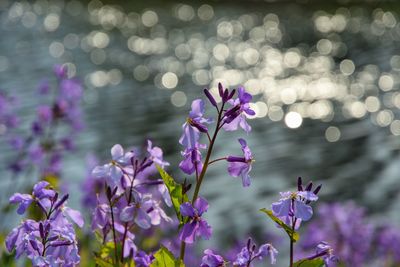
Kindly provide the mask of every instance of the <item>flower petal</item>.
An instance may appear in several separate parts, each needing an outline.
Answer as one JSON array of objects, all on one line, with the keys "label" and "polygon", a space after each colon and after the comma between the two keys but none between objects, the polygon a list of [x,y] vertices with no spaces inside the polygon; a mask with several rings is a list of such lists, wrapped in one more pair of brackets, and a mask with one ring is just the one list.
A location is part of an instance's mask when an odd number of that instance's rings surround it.
[{"label": "flower petal", "polygon": [[181,211],[182,216],[188,217],[192,217],[191,218],[195,216],[195,211],[191,204],[188,202],[184,202],[186,203],[181,204],[180,209],[180,213]]},{"label": "flower petal", "polygon": [[111,149],[111,153],[112,157],[113,160],[117,160],[122,157],[123,157],[124,153],[124,151],[121,145],[119,144],[114,145]]},{"label": "flower petal", "polygon": [[303,221],[307,221],[312,217],[313,213],[311,206],[307,205],[301,201],[295,200],[294,205],[294,213],[295,217],[302,219]]},{"label": "flower petal", "polygon": [[198,226],[196,222],[191,222],[193,223],[188,223],[183,226],[181,231],[179,234],[179,236],[180,240],[186,243],[192,244],[195,240],[195,232]]},{"label": "flower petal", "polygon": [[209,205],[207,201],[203,198],[202,197],[198,197],[195,202],[194,204],[194,208],[198,211],[198,215],[200,216],[205,212],[208,210]]},{"label": "flower petal", "polygon": [[283,199],[285,200],[281,200],[272,204],[272,210],[275,216],[281,217],[288,216],[291,208],[291,199]]}]

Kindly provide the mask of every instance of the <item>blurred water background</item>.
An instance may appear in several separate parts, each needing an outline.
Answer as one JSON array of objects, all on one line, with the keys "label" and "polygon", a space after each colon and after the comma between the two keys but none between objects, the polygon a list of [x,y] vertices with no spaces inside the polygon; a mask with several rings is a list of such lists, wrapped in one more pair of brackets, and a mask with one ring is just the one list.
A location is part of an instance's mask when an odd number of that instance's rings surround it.
[{"label": "blurred water background", "polygon": [[[321,199],[326,202],[352,200],[366,207],[372,218],[389,220],[399,224],[400,194],[399,165],[400,105],[400,5],[395,1],[265,1],[192,1],[183,3],[171,1],[14,1],[0,0],[0,88],[18,97],[22,122],[28,127],[37,105],[37,86],[44,77],[52,80],[51,68],[55,64],[67,64],[70,76],[77,76],[85,83],[84,105],[86,128],[77,141],[79,151],[68,158],[62,175],[70,192],[74,192],[72,205],[78,208],[82,193],[79,189],[86,172],[84,158],[91,152],[106,160],[112,145],[118,142],[124,146],[142,145],[148,137],[165,150],[165,159],[177,166],[180,160],[179,137],[192,100],[201,96],[203,88],[210,88],[215,94],[218,81],[233,89],[242,84],[253,96],[256,115],[250,122],[254,131],[248,136],[243,132],[222,135],[216,149],[216,155],[240,154],[237,137],[246,137],[256,160],[253,166],[251,188],[243,189],[240,181],[228,176],[224,165],[211,169],[201,193],[210,200],[211,208],[207,215],[220,241],[245,236],[250,232],[264,232],[263,228],[271,226],[257,209],[269,206],[278,196],[278,192],[294,187],[298,176],[323,183]],[[3,167],[13,153],[2,141],[0,156],[2,166],[0,188],[6,188],[11,181]],[[168,170],[176,177],[185,178],[176,166]],[[13,193],[2,190],[0,200],[4,201]],[[0,136],[8,130],[1,127]]]}]

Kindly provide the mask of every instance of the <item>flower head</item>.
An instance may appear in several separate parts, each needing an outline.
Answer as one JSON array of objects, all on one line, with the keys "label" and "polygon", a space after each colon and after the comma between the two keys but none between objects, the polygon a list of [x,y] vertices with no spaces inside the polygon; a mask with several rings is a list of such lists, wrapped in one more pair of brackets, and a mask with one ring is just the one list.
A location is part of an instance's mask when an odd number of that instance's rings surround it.
[{"label": "flower head", "polygon": [[279,201],[272,204],[272,210],[275,216],[282,218],[285,223],[290,226],[295,222],[295,230],[299,227],[302,221],[307,221],[311,218],[313,214],[313,210],[309,204],[313,201],[317,201],[318,197],[317,195],[321,188],[321,185],[317,186],[313,191],[311,191],[313,185],[311,181],[303,190],[302,180],[300,176],[298,179],[298,191],[294,192],[286,191],[288,192],[281,192],[281,198]]},{"label": "flower head", "polygon": [[333,250],[330,245],[329,246],[327,242],[321,241],[317,246],[316,251],[316,255],[312,258],[318,257],[322,258],[324,260],[325,266],[329,267],[330,266],[334,265],[338,262],[338,258],[333,254]]},{"label": "flower head", "polygon": [[245,113],[249,115],[255,115],[255,112],[251,109],[249,104],[252,98],[252,97],[249,93],[248,94],[242,86],[238,90],[238,98],[234,100],[227,101],[233,106],[228,110],[224,113],[225,118],[224,121],[225,123],[223,127],[226,131],[233,131],[238,130],[239,126],[248,133],[251,131],[251,127],[246,121],[246,117]]},{"label": "flower head", "polygon": [[268,243],[264,244],[257,250],[255,245],[251,238],[249,238],[246,246],[242,248],[242,249],[239,254],[237,254],[236,258],[233,264],[236,266],[242,267],[249,266],[253,260],[257,259],[261,260],[263,258],[269,255],[271,264],[275,264],[276,262],[276,256],[278,252],[272,245]]},{"label": "flower head", "polygon": [[239,139],[239,143],[241,144],[244,157],[230,156],[227,157],[227,161],[229,162],[228,167],[228,172],[231,176],[236,177],[237,177],[241,176],[242,180],[243,186],[249,186],[251,182],[250,179],[249,172],[251,171],[252,167],[253,157],[249,147],[247,145],[246,141],[243,139]]},{"label": "flower head", "polygon": [[202,156],[200,150],[201,149],[205,149],[206,145],[198,143],[197,143],[191,148],[186,148],[182,153],[184,159],[180,162],[179,166],[181,170],[185,173],[189,175],[193,174],[197,169],[198,174],[199,173],[201,172],[203,166],[202,163]]},{"label": "flower head", "polygon": [[215,254],[214,253],[212,250],[208,249],[207,248],[204,252],[205,255],[203,256],[202,261],[200,267],[221,267],[225,266],[225,262],[222,256]]},{"label": "flower head", "polygon": [[212,229],[205,220],[201,217],[203,213],[207,211],[208,207],[208,203],[203,197],[198,197],[192,207],[192,204],[188,202],[181,204],[180,209],[181,215],[190,219],[182,228],[179,234],[179,238],[186,243],[194,243],[196,236],[201,236],[206,239],[209,239],[212,233]]},{"label": "flower head", "polygon": [[124,153],[124,150],[121,145],[117,144],[111,148],[111,152],[112,160],[108,163],[102,166],[97,166],[93,169],[92,174],[96,177],[102,178],[103,177],[110,178],[115,181],[119,181],[123,174],[123,166],[125,166],[129,161],[130,163],[130,158],[134,156],[132,152]]},{"label": "flower head", "polygon": [[183,133],[180,139],[179,138],[179,143],[187,148],[193,148],[199,140],[200,136],[200,132],[207,132],[208,130],[205,124],[208,124],[212,122],[212,119],[203,117],[205,110],[205,106],[204,101],[200,99],[197,99],[192,102],[191,108],[192,108],[189,114],[187,121],[183,124],[182,129],[183,127]]},{"label": "flower head", "polygon": [[306,205],[306,201],[315,201],[319,198],[315,194],[309,191],[303,191],[291,192],[281,192],[282,197],[279,201],[272,204],[272,210],[275,216],[280,217],[294,217],[299,219],[303,221],[307,221],[313,216],[313,211],[311,207],[307,203]]}]

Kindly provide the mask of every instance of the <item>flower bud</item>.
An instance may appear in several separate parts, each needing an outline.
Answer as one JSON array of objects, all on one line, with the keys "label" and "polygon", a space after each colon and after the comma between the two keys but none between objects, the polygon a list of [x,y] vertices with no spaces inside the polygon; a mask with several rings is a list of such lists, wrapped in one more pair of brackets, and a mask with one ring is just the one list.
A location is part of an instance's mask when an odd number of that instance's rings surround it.
[{"label": "flower bud", "polygon": [[204,92],[206,96],[209,100],[212,105],[216,107],[217,107],[217,104],[214,98],[209,91],[210,90],[204,89]]}]

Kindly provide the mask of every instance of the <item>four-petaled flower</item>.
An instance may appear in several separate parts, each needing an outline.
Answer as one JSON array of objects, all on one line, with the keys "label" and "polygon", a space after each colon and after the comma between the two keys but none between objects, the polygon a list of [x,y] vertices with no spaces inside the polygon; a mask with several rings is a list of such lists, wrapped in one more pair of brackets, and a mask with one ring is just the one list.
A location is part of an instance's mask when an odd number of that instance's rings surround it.
[{"label": "four-petaled flower", "polygon": [[321,255],[318,257],[322,257],[326,266],[328,267],[338,262],[338,258],[333,254],[333,250],[329,244],[328,246],[328,243],[324,241],[322,241],[317,245],[316,254],[317,255]]},{"label": "four-petaled flower", "polygon": [[249,186],[251,182],[250,179],[249,172],[251,171],[253,159],[252,154],[245,140],[243,139],[239,139],[239,143],[241,144],[244,157],[230,156],[227,157],[227,161],[229,162],[228,167],[228,172],[231,176],[236,177],[242,176],[242,183],[244,187]]},{"label": "four-petaled flower", "polygon": [[205,220],[201,217],[203,213],[207,211],[208,207],[208,203],[203,197],[198,197],[192,207],[192,204],[188,202],[181,204],[180,209],[181,215],[190,219],[182,228],[179,234],[179,237],[183,242],[191,244],[195,241],[196,236],[201,236],[206,239],[210,238],[212,233],[212,229]]},{"label": "four-petaled flower", "polygon": [[222,256],[215,254],[214,253],[212,250],[208,249],[207,248],[204,252],[205,255],[203,256],[202,261],[200,267],[221,267],[225,266],[225,262]]},{"label": "four-petaled flower", "polygon": [[238,98],[234,100],[227,101],[233,106],[228,110],[224,113],[225,118],[224,121],[225,123],[223,127],[226,131],[233,131],[238,130],[239,126],[248,133],[251,131],[251,127],[246,121],[246,117],[245,113],[249,115],[255,115],[255,113],[250,107],[249,103],[253,97],[249,93],[248,94],[242,86],[238,90]]},{"label": "four-petaled flower", "polygon": [[200,137],[200,132],[207,132],[208,130],[204,124],[207,123],[207,124],[212,123],[212,119],[203,117],[205,110],[205,105],[202,99],[197,99],[192,102],[191,111],[187,120],[182,126],[183,130],[183,134],[179,140],[179,143],[187,148],[194,148]]},{"label": "four-petaled flower", "polygon": [[103,178],[101,177],[111,178],[115,181],[119,181],[123,174],[122,167],[123,166],[127,164],[130,160],[131,156],[132,158],[134,153],[130,152],[124,154],[124,151],[121,145],[117,144],[111,148],[111,152],[112,160],[108,163],[102,166],[97,166],[93,169],[92,174],[96,177]]},{"label": "four-petaled flower", "polygon": [[191,148],[186,148],[185,151],[181,152],[184,158],[180,163],[179,166],[181,170],[185,173],[190,175],[194,173],[197,169],[197,173],[200,173],[202,169],[203,165],[201,159],[202,161],[202,156],[200,150],[201,149],[205,149],[206,145],[198,143],[197,143]]},{"label": "four-petaled flower", "polygon": [[314,201],[318,200],[318,196],[310,191],[301,191],[293,192],[287,191],[289,192],[282,192],[280,193],[282,197],[279,201],[272,204],[272,210],[275,216],[279,217],[290,218],[296,218],[302,221],[307,221],[313,216],[313,211],[311,207],[306,203],[309,201]]},{"label": "four-petaled flower", "polygon": [[256,246],[252,240],[253,239],[249,238],[246,246],[242,248],[242,250],[238,253],[234,262],[233,261],[234,266],[243,267],[251,266],[251,262],[256,259],[260,260],[264,257],[269,256],[271,264],[275,264],[276,262],[276,256],[278,252],[272,245],[268,243],[261,245],[259,249],[257,250],[256,251]]}]

